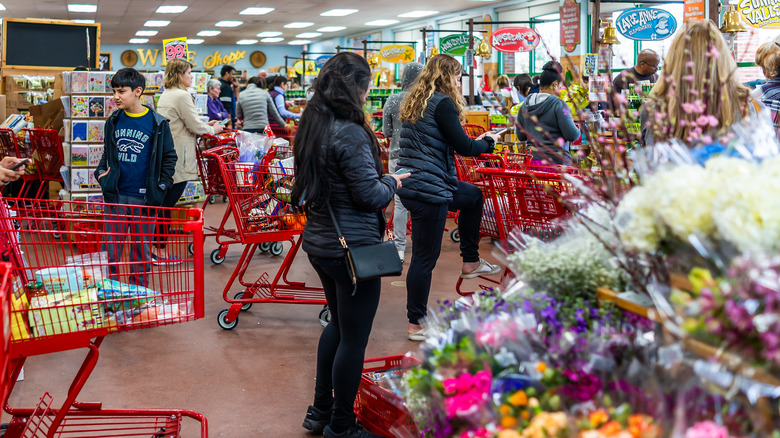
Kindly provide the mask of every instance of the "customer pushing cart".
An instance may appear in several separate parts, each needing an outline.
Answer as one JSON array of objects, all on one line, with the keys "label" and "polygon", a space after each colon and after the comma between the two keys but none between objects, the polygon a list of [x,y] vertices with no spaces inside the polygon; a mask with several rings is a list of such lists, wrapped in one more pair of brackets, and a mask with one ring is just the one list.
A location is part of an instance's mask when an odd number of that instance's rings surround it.
[{"label": "customer pushing cart", "polygon": [[[108,334],[196,320],[204,316],[202,238],[202,211],[195,209],[169,209],[170,217],[161,214],[160,208],[134,206],[143,210],[142,214],[102,214],[110,205],[104,204],[41,200],[0,199],[0,258],[11,265],[12,306],[9,314],[4,306],[3,313],[12,334],[8,357],[11,365],[0,378],[0,386],[6,403],[27,357],[83,348],[88,350],[85,358],[61,404],[55,408],[53,396],[46,392],[37,407],[24,409],[5,407],[6,412],[12,416],[4,437],[135,437],[180,438],[183,421],[196,421],[202,437],[208,437],[207,421],[200,413],[179,409],[103,409],[102,403],[83,403],[76,400],[97,363],[99,348]],[[150,246],[165,240],[169,251],[184,262],[176,265],[153,266],[150,260],[138,259],[136,249]],[[41,225],[47,221],[57,223],[61,239],[55,239],[54,233]],[[114,244],[118,250],[112,260],[100,250]],[[194,245],[194,256],[187,257],[188,245]]]}]

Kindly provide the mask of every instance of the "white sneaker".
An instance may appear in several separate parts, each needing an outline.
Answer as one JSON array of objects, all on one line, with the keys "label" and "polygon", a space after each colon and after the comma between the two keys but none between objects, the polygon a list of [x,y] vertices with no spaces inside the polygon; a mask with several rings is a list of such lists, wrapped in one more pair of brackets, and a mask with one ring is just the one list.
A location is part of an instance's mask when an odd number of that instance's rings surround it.
[{"label": "white sneaker", "polygon": [[464,279],[472,279],[481,276],[495,275],[501,272],[501,267],[490,263],[480,258],[480,265],[474,270],[468,273],[461,273],[460,277]]},{"label": "white sneaker", "polygon": [[404,262],[405,251],[403,250],[397,250],[399,258],[402,263]]}]

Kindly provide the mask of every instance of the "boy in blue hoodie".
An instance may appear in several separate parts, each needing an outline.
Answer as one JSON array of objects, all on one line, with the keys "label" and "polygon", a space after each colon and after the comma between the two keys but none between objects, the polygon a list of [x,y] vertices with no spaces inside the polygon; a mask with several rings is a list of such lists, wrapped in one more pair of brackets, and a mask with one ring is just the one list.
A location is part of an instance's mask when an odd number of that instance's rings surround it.
[{"label": "boy in blue hoodie", "polygon": [[[143,105],[140,99],[145,87],[145,77],[133,68],[123,68],[114,75],[111,81],[115,100],[118,109],[105,121],[104,152],[95,174],[102,189],[106,205],[105,210],[108,226],[106,248],[110,262],[109,269],[112,279],[146,287],[151,255],[150,243],[157,213],[142,206],[159,206],[172,183],[177,158],[168,121],[150,108]],[[119,278],[118,263],[122,253],[123,243],[128,234],[131,239],[129,279]]]}]

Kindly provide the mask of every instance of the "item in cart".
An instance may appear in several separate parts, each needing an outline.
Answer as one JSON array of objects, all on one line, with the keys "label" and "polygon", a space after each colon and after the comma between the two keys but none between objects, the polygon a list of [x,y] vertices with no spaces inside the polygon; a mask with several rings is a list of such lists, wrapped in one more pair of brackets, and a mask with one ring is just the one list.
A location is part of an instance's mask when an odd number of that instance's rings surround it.
[{"label": "item in cart", "polygon": [[31,338],[25,311],[29,308],[29,302],[24,285],[19,277],[15,275],[13,292],[11,298],[11,307],[10,330],[12,340],[19,340]]},{"label": "item in cart", "polygon": [[136,323],[141,322],[152,321],[167,320],[180,317],[185,313],[180,308],[178,304],[164,304],[159,306],[148,306],[131,320]]},{"label": "item in cart", "polygon": [[[263,209],[255,208],[249,211],[247,219],[247,229],[251,232],[271,231],[278,230],[278,222],[267,214]],[[275,201],[272,198],[271,201]]]},{"label": "item in cart", "polygon": [[291,194],[294,181],[294,177],[285,176],[273,184],[272,192],[274,193],[274,197],[278,200],[285,203],[291,203]]},{"label": "item in cart", "polygon": [[126,284],[112,279],[104,278],[98,292],[98,299],[102,301],[109,301],[104,303],[107,310],[116,311],[136,307],[160,297],[160,293],[151,289],[141,286]]},{"label": "item in cart", "polygon": [[97,97],[89,97],[89,109],[88,113],[89,117],[105,117],[105,100],[103,96]]},{"label": "item in cart", "polygon": [[90,93],[101,93],[105,92],[106,73],[102,72],[89,72],[89,83],[88,88]]},{"label": "item in cart", "polygon": [[108,255],[106,251],[96,252],[66,257],[66,266],[72,266],[82,269],[83,287],[85,288],[96,287],[102,284],[104,278],[108,277]]},{"label": "item in cart", "polygon": [[71,118],[84,118],[89,117],[89,96],[71,96]]},{"label": "item in cart", "polygon": [[71,133],[72,142],[83,142],[87,141],[88,137],[88,122],[84,121],[73,121],[71,125],[72,126]]},{"label": "item in cart", "polygon": [[50,294],[75,291],[82,289],[83,281],[83,276],[81,269],[77,269],[73,267],[54,267],[42,269],[35,272],[36,281],[41,282],[46,289]]},{"label": "item in cart", "polygon": [[236,181],[237,185],[242,186],[252,185],[255,181],[256,174],[255,168],[256,164],[253,162],[240,162],[235,164],[235,169]]},{"label": "item in cart", "polygon": [[96,289],[92,288],[72,292],[56,293],[35,297],[30,302],[30,309],[28,314],[32,336],[48,336],[103,327],[103,316],[97,298]]},{"label": "item in cart", "polygon": [[290,213],[286,213],[281,217],[281,221],[284,226],[284,230],[290,230],[294,231],[299,230],[303,230],[306,223],[306,219],[305,215],[301,214]]}]

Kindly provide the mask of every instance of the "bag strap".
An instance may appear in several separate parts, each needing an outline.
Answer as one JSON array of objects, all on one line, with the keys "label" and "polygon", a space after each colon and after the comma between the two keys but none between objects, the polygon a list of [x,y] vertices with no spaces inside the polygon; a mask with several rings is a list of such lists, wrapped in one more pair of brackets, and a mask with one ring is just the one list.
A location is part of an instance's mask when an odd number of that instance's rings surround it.
[{"label": "bag strap", "polygon": [[348,249],[348,246],[344,236],[340,229],[333,211],[329,201],[327,199],[326,203],[329,213],[334,225],[336,231],[339,237],[338,238],[339,242],[344,249]]}]

